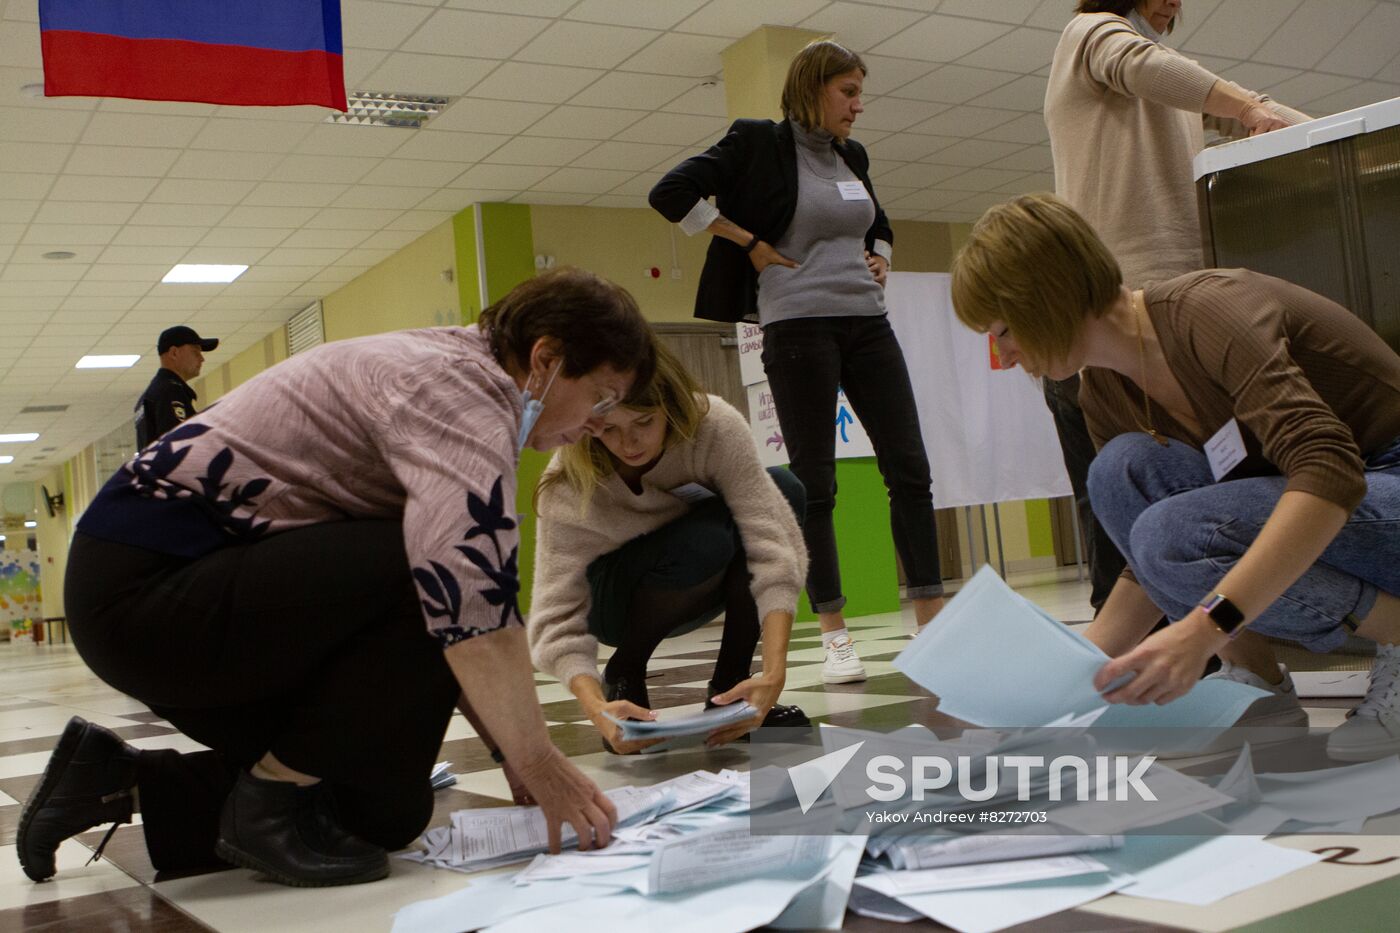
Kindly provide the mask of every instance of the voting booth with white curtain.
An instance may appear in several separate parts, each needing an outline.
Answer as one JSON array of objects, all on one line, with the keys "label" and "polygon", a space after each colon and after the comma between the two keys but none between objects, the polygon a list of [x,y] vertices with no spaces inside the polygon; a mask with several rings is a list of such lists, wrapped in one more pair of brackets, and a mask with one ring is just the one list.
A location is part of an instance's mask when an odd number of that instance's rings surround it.
[{"label": "voting booth with white curtain", "polygon": [[[887,278],[886,303],[890,321],[901,345],[909,370],[933,477],[934,507],[945,508],[1070,495],[1071,490],[1051,416],[1045,404],[1039,382],[1019,369],[996,369],[987,336],[967,329],[954,316],[948,274],[895,272]],[[754,438],[766,466],[787,463],[786,449],[761,363],[762,332],[755,324],[738,324],[741,375],[747,388]],[[842,392],[832,413],[837,458],[872,456],[874,449]]]}]

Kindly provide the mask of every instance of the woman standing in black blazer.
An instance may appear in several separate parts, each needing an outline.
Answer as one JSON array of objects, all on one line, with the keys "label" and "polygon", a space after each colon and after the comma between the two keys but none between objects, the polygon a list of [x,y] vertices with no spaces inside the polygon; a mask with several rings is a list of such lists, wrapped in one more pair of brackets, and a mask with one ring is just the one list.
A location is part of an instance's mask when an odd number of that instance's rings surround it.
[{"label": "woman standing in black blazer", "polygon": [[820,618],[826,654],[822,680],[830,684],[865,680],[865,672],[846,630],[832,511],[835,503],[835,406],[838,388],[843,388],[870,437],[890,498],[894,543],[905,569],[918,623],[925,624],[942,606],[929,467],[904,357],[886,317],[883,292],[894,237],[868,177],[869,158],[862,146],[848,137],[860,112],[865,65],[857,54],[831,41],[818,41],[803,49],[790,65],[782,97],[783,121],[737,120],[720,142],[670,171],[650,192],[650,205],[691,235],[706,230],[713,235],[697,292],[696,317],[731,322],[756,317],[764,331],[763,361],[794,472],[807,488],[808,504],[804,533],[811,560],[807,584],[809,599]]}]

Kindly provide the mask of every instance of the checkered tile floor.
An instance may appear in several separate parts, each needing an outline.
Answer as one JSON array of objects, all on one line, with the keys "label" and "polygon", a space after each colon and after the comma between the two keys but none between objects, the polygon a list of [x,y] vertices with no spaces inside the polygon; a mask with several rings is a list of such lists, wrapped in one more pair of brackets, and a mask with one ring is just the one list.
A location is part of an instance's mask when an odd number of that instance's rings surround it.
[{"label": "checkered tile floor", "polygon": [[[121,828],[107,847],[104,861],[85,865],[104,830],[90,832],[60,848],[58,878],[37,886],[23,876],[14,851],[20,805],[37,782],[54,741],[72,714],[107,726],[139,748],[199,748],[138,703],[106,687],[88,671],[70,645],[0,645],[0,930],[247,931],[387,931],[395,911],[404,904],[444,894],[469,884],[470,877],[395,860],[391,877],[377,884],[322,890],[288,889],[235,869],[184,877],[157,876],[146,856],[139,824]],[[1118,931],[1181,928],[1219,931],[1273,916],[1261,929],[1397,929],[1393,914],[1371,926],[1334,895],[1400,874],[1400,842],[1392,838],[1383,857],[1398,856],[1362,878],[1309,871],[1284,878],[1288,891],[1268,892],[1235,911],[1159,910],[1162,905],[1121,897],[1035,923],[1034,930]],[[862,683],[826,687],[819,678],[823,651],[815,623],[798,624],[793,634],[784,702],[799,704],[814,721],[882,730],[919,722],[932,726],[944,721],[929,696],[892,669],[892,660],[905,645],[913,614],[906,612],[855,619],[849,624],[870,679]],[[657,756],[616,757],[601,751],[597,734],[565,687],[537,674],[538,691],[554,742],[603,787],[648,783],[700,768],[747,768],[747,746],[685,750]],[[715,624],[662,644],[646,681],[655,708],[700,709],[721,633]],[[455,717],[440,754],[460,777],[456,786],[439,792],[434,824],[442,824],[453,809],[504,804],[510,799],[505,780],[462,717]],[[1058,618],[1081,622],[1089,617],[1086,584],[1071,581],[1019,589]],[[939,929],[930,921],[901,928],[848,915],[846,930]],[[1312,709],[1315,725],[1335,725],[1345,703]],[[1303,911],[1276,916],[1291,905]]]}]

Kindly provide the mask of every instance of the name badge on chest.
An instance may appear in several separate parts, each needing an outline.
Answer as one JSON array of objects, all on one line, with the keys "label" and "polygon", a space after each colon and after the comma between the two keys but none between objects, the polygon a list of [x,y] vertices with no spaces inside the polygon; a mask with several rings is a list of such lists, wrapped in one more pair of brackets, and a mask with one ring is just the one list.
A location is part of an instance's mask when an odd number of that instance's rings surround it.
[{"label": "name badge on chest", "polygon": [[851,181],[837,181],[837,187],[844,201],[866,201],[870,200],[869,194],[861,181],[857,180]]},{"label": "name badge on chest", "polygon": [[1246,458],[1245,443],[1237,420],[1231,417],[1206,443],[1204,449],[1214,477],[1218,483]]}]

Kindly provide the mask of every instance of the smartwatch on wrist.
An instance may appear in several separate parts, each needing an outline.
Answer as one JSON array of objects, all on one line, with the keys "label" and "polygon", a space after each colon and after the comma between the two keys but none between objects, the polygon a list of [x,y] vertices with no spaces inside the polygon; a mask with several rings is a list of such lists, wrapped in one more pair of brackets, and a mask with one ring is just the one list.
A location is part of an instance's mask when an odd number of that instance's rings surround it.
[{"label": "smartwatch on wrist", "polygon": [[1244,614],[1225,596],[1217,592],[1209,595],[1197,605],[1201,609],[1221,633],[1232,639],[1244,630]]},{"label": "smartwatch on wrist", "polygon": [[751,239],[747,245],[743,249],[746,254],[751,254],[760,241],[760,237],[756,234],[753,234]]}]

